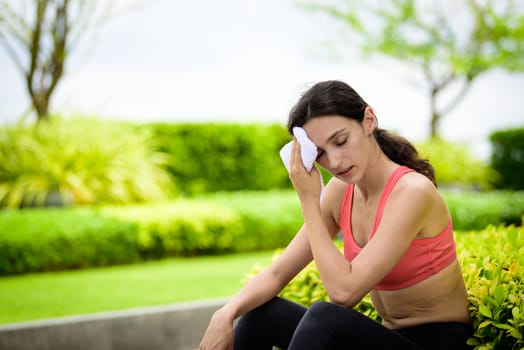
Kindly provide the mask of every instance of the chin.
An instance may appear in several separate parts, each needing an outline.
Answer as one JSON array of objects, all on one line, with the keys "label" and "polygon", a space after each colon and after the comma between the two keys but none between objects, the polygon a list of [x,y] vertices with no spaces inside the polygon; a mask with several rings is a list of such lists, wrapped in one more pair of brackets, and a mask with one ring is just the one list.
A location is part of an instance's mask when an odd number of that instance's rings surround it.
[{"label": "chin", "polygon": [[351,176],[344,176],[332,175],[336,178],[342,182],[346,183],[347,184],[355,184],[356,182],[356,180]]}]

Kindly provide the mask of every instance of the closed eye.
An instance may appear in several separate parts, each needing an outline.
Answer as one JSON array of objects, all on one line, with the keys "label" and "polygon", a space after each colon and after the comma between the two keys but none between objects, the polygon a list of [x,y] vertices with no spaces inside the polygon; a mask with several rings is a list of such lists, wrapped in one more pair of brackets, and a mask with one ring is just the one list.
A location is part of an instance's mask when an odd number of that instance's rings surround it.
[{"label": "closed eye", "polygon": [[342,140],[335,142],[335,145],[338,146],[343,146],[347,141],[347,137],[344,137]]}]

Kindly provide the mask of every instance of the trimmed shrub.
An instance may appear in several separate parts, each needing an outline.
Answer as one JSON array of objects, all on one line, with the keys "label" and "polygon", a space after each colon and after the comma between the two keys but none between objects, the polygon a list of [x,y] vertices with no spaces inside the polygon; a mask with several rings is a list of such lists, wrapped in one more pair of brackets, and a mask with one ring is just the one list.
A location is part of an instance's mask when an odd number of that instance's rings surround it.
[{"label": "trimmed shrub", "polygon": [[497,225],[501,224],[508,225],[514,224],[518,226],[521,222],[521,217],[524,213],[524,191],[516,192],[503,191],[481,192],[464,192],[442,191],[452,217],[454,228],[460,230],[479,230],[484,228],[489,225]]},{"label": "trimmed shrub", "polygon": [[170,256],[183,256],[272,249],[284,246],[291,240],[301,223],[298,202],[293,192],[283,195],[279,192],[262,193],[257,197],[253,193],[234,196],[227,193],[213,197],[143,205],[107,206],[96,208],[79,208],[12,210],[0,211],[0,275],[76,268],[132,262],[145,259],[158,259]]},{"label": "trimmed shrub", "polygon": [[243,239],[243,229],[241,220],[235,211],[212,204],[195,201],[181,200],[180,201],[146,206],[106,207],[101,211],[107,215],[136,224],[139,228],[137,249],[142,257],[156,259],[169,256],[182,255],[211,254],[238,251],[237,241]]},{"label": "trimmed shrub", "polygon": [[102,216],[91,210],[77,209],[34,209],[22,211],[10,210],[0,211],[0,275],[90,267],[133,262],[138,260],[139,256],[136,248],[138,241],[137,228],[134,224],[116,219]]},{"label": "trimmed shrub", "polygon": [[279,157],[278,153],[281,146],[290,139],[285,128],[279,125],[257,124],[211,123],[200,124],[192,123],[155,123],[149,125],[160,145],[160,150],[171,155],[172,160],[167,167],[173,177],[177,187],[186,194],[196,194],[205,192],[247,190],[254,190],[290,187],[287,173]]},{"label": "trimmed shrub", "polygon": [[105,121],[89,118],[75,118],[61,119],[56,117],[49,121],[33,126],[17,126],[0,128],[0,207],[40,206],[44,204],[50,193],[58,192],[66,202],[71,201],[75,204],[120,203],[165,200],[173,191],[171,179],[164,167],[168,160],[167,155],[154,149],[154,143],[150,130],[128,123]]},{"label": "trimmed shrub", "polygon": [[223,192],[196,197],[200,200],[204,200],[221,206],[230,208],[236,212],[241,219],[246,238],[242,242],[237,242],[239,251],[250,250],[272,249],[285,246],[292,239],[303,223],[299,201],[294,191],[278,191],[277,190],[260,192],[251,191],[235,192]]},{"label": "trimmed shrub", "polygon": [[[170,256],[182,256],[202,254],[216,254],[280,248],[286,246],[296,233],[303,223],[299,202],[293,190],[255,191],[214,193],[187,199],[144,205],[113,206],[53,209],[0,210],[0,274],[20,273],[38,271],[55,270],[129,262],[139,259],[158,259]],[[490,223],[508,223],[524,212],[524,192],[508,193],[475,193],[473,199],[450,191],[453,196],[450,207],[456,229],[466,229]],[[113,252],[119,249],[128,253]],[[51,263],[47,262],[55,255]],[[31,256],[26,259],[20,256]],[[125,237],[117,236],[125,233]]]},{"label": "trimmed shrub", "polygon": [[[474,336],[467,341],[476,350],[499,349],[521,349],[524,345],[524,227],[501,227],[490,226],[483,230],[476,232],[457,232],[456,236],[458,257],[462,270],[468,292],[469,309],[475,331]],[[281,291],[280,296],[292,300],[305,306],[309,306],[317,301],[329,301],[328,297],[313,261],[302,271]],[[354,308],[379,323],[380,317],[372,305],[369,294]],[[256,265],[247,276],[248,280],[261,270],[262,266]],[[341,249],[341,242],[336,243]],[[277,251],[275,258],[281,252]]]},{"label": "trimmed shrub", "polygon": [[522,128],[512,129],[494,132],[489,137],[492,147],[491,165],[500,175],[495,187],[500,188],[514,190],[524,190],[524,127]]}]

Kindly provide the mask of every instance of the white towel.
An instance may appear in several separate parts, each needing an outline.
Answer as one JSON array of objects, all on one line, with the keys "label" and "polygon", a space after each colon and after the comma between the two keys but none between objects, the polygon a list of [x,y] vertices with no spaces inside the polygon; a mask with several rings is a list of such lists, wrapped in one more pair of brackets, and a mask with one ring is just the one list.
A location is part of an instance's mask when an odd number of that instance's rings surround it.
[{"label": "white towel", "polygon": [[[300,144],[301,148],[301,154],[303,163],[308,172],[310,172],[316,159],[317,155],[317,148],[315,144],[308,138],[306,133],[304,129],[300,127],[293,127],[293,133],[296,138]],[[292,141],[282,147],[280,151],[280,156],[289,174],[290,168],[290,162],[292,147]]]},{"label": "white towel", "polygon": [[[304,129],[300,127],[293,127],[293,133],[299,143],[301,147],[301,154],[303,163],[308,172],[312,171],[313,166],[318,154],[317,148],[315,144],[309,139]],[[280,151],[280,156],[289,174],[290,168],[290,162],[292,147],[293,140],[282,147]],[[320,179],[322,190],[324,189],[324,185],[321,172],[320,174]]]}]

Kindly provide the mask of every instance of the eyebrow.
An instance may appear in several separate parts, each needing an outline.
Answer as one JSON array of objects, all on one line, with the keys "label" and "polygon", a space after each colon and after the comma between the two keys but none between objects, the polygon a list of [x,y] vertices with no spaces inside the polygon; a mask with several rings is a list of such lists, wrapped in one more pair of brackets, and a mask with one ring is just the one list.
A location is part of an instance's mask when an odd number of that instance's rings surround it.
[{"label": "eyebrow", "polygon": [[338,130],[333,133],[326,141],[326,143],[328,143],[335,138],[342,132],[346,130],[346,128],[342,128]]},{"label": "eyebrow", "polygon": [[[326,143],[328,143],[335,138],[341,133],[346,130],[346,128],[342,128],[336,131],[330,136],[328,138],[326,141]],[[323,149],[317,146],[317,151],[319,151]]]}]

